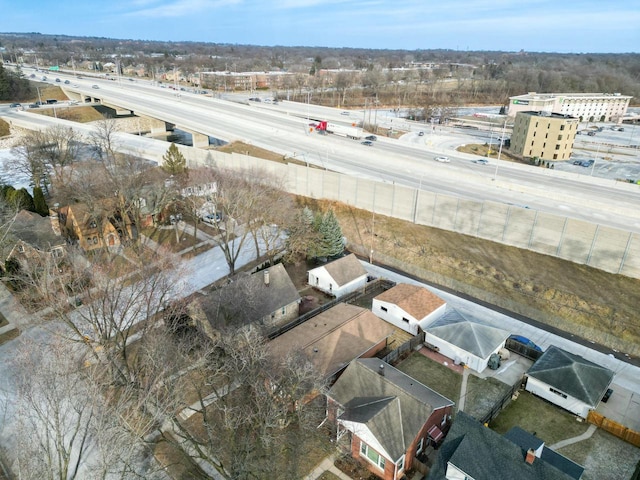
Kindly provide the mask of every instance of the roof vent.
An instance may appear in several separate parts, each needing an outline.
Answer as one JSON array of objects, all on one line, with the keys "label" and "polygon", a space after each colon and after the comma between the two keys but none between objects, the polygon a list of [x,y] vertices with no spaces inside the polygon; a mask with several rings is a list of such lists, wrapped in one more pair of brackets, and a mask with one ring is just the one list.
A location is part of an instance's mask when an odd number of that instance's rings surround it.
[{"label": "roof vent", "polygon": [[267,269],[265,270],[264,271],[264,285],[268,287],[270,283],[269,270]]},{"label": "roof vent", "polygon": [[384,376],[384,366],[385,365],[381,364],[380,363],[378,373],[382,376]]}]

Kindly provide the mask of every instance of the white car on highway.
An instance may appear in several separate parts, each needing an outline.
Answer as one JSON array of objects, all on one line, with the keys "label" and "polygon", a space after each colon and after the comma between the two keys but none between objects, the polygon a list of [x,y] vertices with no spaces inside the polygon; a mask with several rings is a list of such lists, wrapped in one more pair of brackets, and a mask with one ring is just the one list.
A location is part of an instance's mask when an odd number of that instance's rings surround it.
[{"label": "white car on highway", "polygon": [[449,163],[450,161],[448,157],[444,156],[439,156],[435,157],[435,160],[442,163]]}]

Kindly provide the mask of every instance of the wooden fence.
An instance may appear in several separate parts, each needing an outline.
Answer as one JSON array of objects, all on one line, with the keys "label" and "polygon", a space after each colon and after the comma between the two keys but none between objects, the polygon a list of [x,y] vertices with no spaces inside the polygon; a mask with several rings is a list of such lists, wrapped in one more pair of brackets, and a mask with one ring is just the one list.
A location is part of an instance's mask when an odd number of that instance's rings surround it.
[{"label": "wooden fence", "polygon": [[514,395],[518,390],[521,384],[517,383],[518,384],[513,385],[509,391],[505,393],[503,397],[497,401],[486,415],[479,419],[482,424],[487,424],[497,417],[502,410],[512,401]]},{"label": "wooden fence", "polygon": [[425,337],[425,332],[421,331],[418,335],[413,337],[409,340],[385,356],[382,360],[387,363],[393,365],[402,357],[404,353],[411,351],[419,345],[423,345]]},{"label": "wooden fence", "polygon": [[587,421],[637,447],[640,447],[640,432],[634,431],[623,425],[608,418],[597,412],[592,410],[589,413],[587,417]]},{"label": "wooden fence", "polygon": [[296,319],[267,333],[267,338],[271,340],[304,323],[310,319],[340,303],[351,303],[366,295],[376,295],[385,291],[393,287],[396,283],[385,279],[378,279],[368,283],[363,288],[332,300],[300,316]]}]

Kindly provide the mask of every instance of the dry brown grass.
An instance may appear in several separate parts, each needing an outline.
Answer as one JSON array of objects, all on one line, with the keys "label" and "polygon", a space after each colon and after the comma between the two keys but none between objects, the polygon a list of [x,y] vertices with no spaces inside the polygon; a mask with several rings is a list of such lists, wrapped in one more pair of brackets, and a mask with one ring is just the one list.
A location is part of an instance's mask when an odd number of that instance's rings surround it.
[{"label": "dry brown grass", "polygon": [[258,147],[241,142],[232,142],[232,143],[216,148],[216,150],[225,153],[234,153],[243,154],[280,163],[291,163],[292,159],[286,159],[283,155]]},{"label": "dry brown grass", "polygon": [[0,120],[0,138],[3,137],[10,135],[10,128],[9,124],[5,121],[1,119]]},{"label": "dry brown grass", "polygon": [[[465,153],[477,155],[488,158],[498,158],[499,146],[494,145],[490,148],[488,144],[469,144],[458,147],[457,151]],[[524,162],[521,158],[512,154],[503,147],[502,151],[500,153],[500,159],[502,160],[528,164],[528,162]]]},{"label": "dry brown grass", "polygon": [[637,315],[637,307],[640,303],[640,280],[613,274],[557,258],[481,239],[431,227],[422,226],[380,215],[375,215],[375,236],[372,243],[372,213],[342,204],[301,198],[299,202],[309,204],[312,209],[325,210],[332,206],[353,251],[368,252],[372,247],[376,254],[395,262],[398,267],[419,277],[442,285],[563,330],[633,354],[640,352],[640,321]]}]

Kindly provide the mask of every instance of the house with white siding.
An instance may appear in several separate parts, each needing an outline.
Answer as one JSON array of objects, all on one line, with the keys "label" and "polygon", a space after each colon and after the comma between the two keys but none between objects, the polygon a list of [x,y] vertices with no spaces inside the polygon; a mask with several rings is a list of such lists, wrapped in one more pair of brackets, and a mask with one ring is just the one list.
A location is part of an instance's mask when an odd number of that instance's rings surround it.
[{"label": "house with white siding", "polygon": [[364,287],[367,282],[367,272],[354,254],[351,254],[344,257],[308,271],[308,284],[313,287],[328,294],[338,298],[352,292]]},{"label": "house with white siding", "polygon": [[372,311],[376,316],[413,335],[417,335],[420,331],[422,326],[428,325],[445,312],[446,302],[425,288],[414,285],[401,283],[375,297],[372,304]]}]

